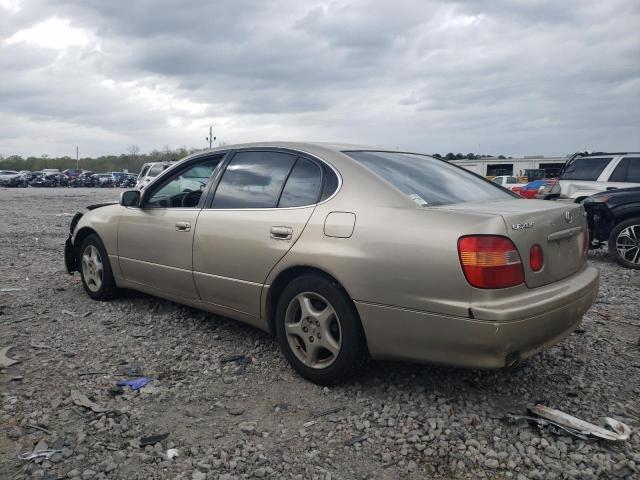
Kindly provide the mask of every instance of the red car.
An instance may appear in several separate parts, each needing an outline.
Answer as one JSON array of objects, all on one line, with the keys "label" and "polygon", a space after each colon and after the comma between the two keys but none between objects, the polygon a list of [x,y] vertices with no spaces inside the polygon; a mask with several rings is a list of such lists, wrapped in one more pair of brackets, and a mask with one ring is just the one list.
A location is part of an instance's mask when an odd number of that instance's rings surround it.
[{"label": "red car", "polygon": [[513,187],[512,191],[523,197],[523,198],[534,199],[538,198],[538,195],[541,191],[554,184],[557,183],[557,179],[544,179],[540,180],[536,180],[522,186]]}]

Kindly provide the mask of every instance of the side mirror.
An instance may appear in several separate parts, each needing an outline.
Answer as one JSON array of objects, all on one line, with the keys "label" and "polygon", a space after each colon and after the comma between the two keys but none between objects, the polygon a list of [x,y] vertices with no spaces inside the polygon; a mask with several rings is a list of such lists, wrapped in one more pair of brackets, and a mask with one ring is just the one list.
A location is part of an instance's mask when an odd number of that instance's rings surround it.
[{"label": "side mirror", "polygon": [[121,193],[120,200],[120,205],[126,207],[138,207],[140,202],[141,196],[141,191],[134,189],[130,190],[126,190]]}]

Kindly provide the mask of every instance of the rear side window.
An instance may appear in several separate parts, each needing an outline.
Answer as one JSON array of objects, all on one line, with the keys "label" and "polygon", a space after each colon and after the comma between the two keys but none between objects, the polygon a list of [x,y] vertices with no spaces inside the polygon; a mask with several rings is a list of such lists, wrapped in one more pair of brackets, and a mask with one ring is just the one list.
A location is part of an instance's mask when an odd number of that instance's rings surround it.
[{"label": "rear side window", "polygon": [[613,182],[629,182],[640,183],[640,157],[627,157],[622,159],[616,167],[609,180]]},{"label": "rear side window", "polygon": [[293,207],[309,205],[316,203],[321,185],[322,176],[320,167],[309,160],[302,158],[298,158],[295,165],[288,178],[282,192],[278,206],[281,207]]},{"label": "rear side window", "polygon": [[476,176],[471,173],[442,161],[423,155],[388,152],[357,151],[343,152],[377,175],[389,182],[421,206],[435,206],[472,201],[503,200],[514,199],[513,195],[492,183]]},{"label": "rear side window", "polygon": [[213,199],[212,208],[223,209],[246,208],[268,208],[275,207],[286,178],[294,164],[296,157],[292,155],[276,152],[268,152],[240,152],[235,155],[227,167],[217,188]]},{"label": "rear side window", "polygon": [[517,184],[517,179],[514,177],[508,177],[507,180],[507,184]]},{"label": "rear side window", "polygon": [[570,164],[566,168],[561,178],[563,180],[578,180],[593,181],[597,180],[600,175],[611,160],[611,158],[597,158],[585,157],[583,158],[577,158]]}]

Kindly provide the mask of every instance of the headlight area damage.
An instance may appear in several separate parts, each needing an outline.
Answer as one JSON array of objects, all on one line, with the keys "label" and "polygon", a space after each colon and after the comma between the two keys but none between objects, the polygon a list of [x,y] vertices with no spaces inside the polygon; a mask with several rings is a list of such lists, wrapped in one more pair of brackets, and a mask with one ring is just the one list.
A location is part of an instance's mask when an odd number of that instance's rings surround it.
[{"label": "headlight area damage", "polygon": [[[65,242],[64,253],[65,265],[67,272],[71,275],[78,270],[78,256],[76,253],[72,240],[76,228],[80,220],[83,216],[85,212],[77,212],[72,218],[69,228],[69,235]],[[87,206],[86,209],[90,211],[99,208],[116,204],[117,202],[96,204]]]}]

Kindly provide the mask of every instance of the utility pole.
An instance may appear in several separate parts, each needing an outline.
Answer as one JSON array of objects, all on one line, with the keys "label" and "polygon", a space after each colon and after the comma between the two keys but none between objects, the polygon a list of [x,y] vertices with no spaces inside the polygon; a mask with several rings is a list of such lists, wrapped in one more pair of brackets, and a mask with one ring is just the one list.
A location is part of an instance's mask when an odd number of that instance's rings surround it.
[{"label": "utility pole", "polygon": [[216,139],[216,137],[213,137],[212,130],[212,126],[210,126],[209,131],[209,136],[205,139],[209,142],[209,146],[210,150],[212,148],[212,144]]},{"label": "utility pole", "polygon": [[80,147],[76,146],[76,170],[79,170],[79,148]]}]

